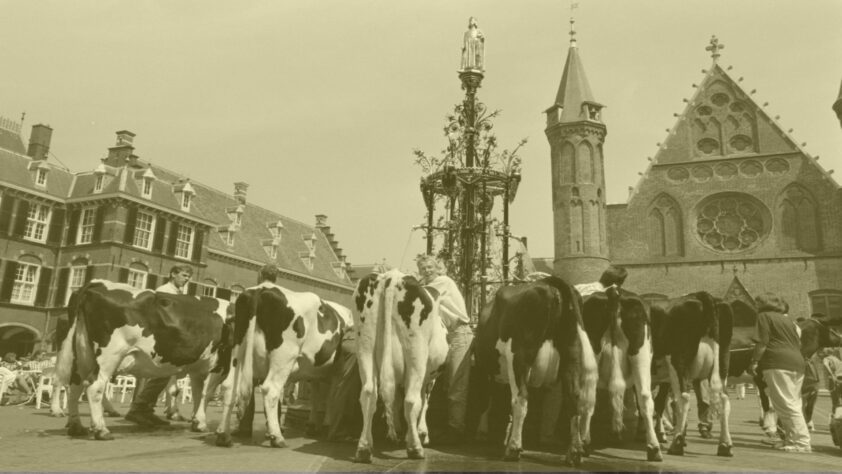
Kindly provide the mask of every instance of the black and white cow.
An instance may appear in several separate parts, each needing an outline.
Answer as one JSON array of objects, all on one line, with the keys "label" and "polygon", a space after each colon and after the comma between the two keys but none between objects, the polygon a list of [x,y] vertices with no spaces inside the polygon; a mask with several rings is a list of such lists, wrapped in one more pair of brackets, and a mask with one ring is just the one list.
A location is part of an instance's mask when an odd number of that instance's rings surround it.
[{"label": "black and white cow", "polygon": [[510,389],[510,407],[513,414],[512,424],[506,445],[505,460],[518,460],[522,449],[522,430],[527,411],[528,390],[551,386],[561,379],[562,389],[561,423],[570,429],[571,439],[567,457],[568,464],[579,466],[590,440],[589,426],[595,403],[597,376],[597,367],[590,341],[583,326],[580,295],[573,287],[557,277],[550,276],[534,282],[502,287],[496,293],[491,308],[481,316],[474,343],[475,366],[478,396],[487,398],[473,403],[487,404],[495,383],[507,384]]},{"label": "black and white cow", "polygon": [[232,445],[230,417],[235,400],[244,408],[251,402],[254,380],[261,381],[268,436],[272,447],[285,447],[286,443],[281,431],[278,419],[278,406],[286,383],[301,380],[325,379],[332,373],[335,354],[340,345],[343,333],[352,325],[350,310],[332,302],[325,301],[312,292],[295,292],[269,282],[264,282],[243,292],[237,299],[235,307],[233,342],[230,371],[224,384],[233,388],[225,391],[222,420],[217,430],[216,445],[228,447]]},{"label": "black and white cow", "polygon": [[654,406],[651,390],[652,336],[647,304],[634,293],[614,286],[585,296],[582,309],[584,326],[595,354],[599,371],[598,387],[608,390],[612,408],[612,432],[620,438],[623,428],[624,397],[627,385],[633,385],[641,419],[645,428],[647,461],[663,461],[662,455],[653,425]]},{"label": "black and white cow", "polygon": [[92,280],[72,296],[68,312],[72,325],[62,345],[57,360],[56,373],[60,384],[68,387],[68,435],[77,436],[89,434],[82,426],[79,416],[78,404],[84,383],[88,382],[87,395],[91,410],[92,430],[96,440],[114,439],[104,423],[102,402],[105,384],[117,373],[125,373],[146,378],[166,377],[186,374],[190,375],[194,398],[194,418],[204,420],[204,392],[206,375],[216,364],[228,302],[223,300],[155,292],[151,290],[138,290],[128,285],[104,280]]},{"label": "black and white cow", "polygon": [[[727,393],[723,388],[723,381],[727,380],[730,358],[729,352],[732,334],[732,313],[730,305],[716,299],[707,292],[701,291],[670,300],[663,306],[653,305],[650,312],[653,326],[653,345],[655,361],[653,366],[663,366],[667,372],[673,397],[677,402],[677,421],[673,427],[673,437],[668,454],[683,455],[686,444],[686,430],[690,399],[690,391],[696,381],[706,380],[709,384],[711,401],[719,412],[721,428],[717,456],[732,456],[732,443],[728,423],[730,403]],[[656,420],[660,420],[664,407],[662,403],[656,409]]]},{"label": "black and white cow", "polygon": [[357,343],[357,356],[362,384],[360,399],[363,416],[363,426],[354,461],[366,463],[371,462],[371,451],[373,446],[372,419],[376,410],[378,398],[383,401],[389,440],[397,441],[397,422],[402,411],[395,391],[403,387],[403,413],[406,424],[405,440],[408,457],[412,459],[424,458],[423,446],[430,441],[426,418],[429,396],[448,355],[447,332],[439,314],[437,291],[430,287],[425,287],[415,278],[394,269],[382,274],[371,274],[361,279],[355,292]]}]

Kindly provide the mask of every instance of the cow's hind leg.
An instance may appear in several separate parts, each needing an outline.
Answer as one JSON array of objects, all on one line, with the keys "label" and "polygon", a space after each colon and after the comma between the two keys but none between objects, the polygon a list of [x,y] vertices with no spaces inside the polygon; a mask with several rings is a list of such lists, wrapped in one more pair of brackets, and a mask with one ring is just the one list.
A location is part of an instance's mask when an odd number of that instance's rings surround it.
[{"label": "cow's hind leg", "polygon": [[50,412],[51,416],[56,417],[62,417],[66,416],[65,410],[62,407],[61,401],[61,397],[62,389],[65,389],[65,397],[67,396],[66,388],[61,385],[57,380],[54,383],[52,392],[50,398]]},{"label": "cow's hind leg", "polygon": [[720,404],[721,404],[719,412],[720,420],[720,435],[719,444],[717,452],[717,456],[733,457],[732,449],[733,445],[730,434],[729,422],[730,412],[730,401],[727,393],[724,390],[717,395],[720,397]]},{"label": "cow's hind leg", "polygon": [[366,353],[360,353],[358,357],[358,364],[361,380],[360,402],[362,413],[362,431],[359,439],[355,456],[352,461],[359,463],[371,463],[371,451],[373,446],[372,429],[372,419],[376,410],[378,396],[378,392],[374,374],[373,353],[370,352]]},{"label": "cow's hind leg", "polygon": [[407,424],[405,439],[406,443],[407,455],[410,459],[424,459],[424,450],[419,435],[418,424],[419,426],[419,418],[423,410],[422,392],[424,388],[427,355],[425,354],[415,354],[420,360],[408,360],[405,378],[406,381],[404,393],[404,418]]},{"label": "cow's hind leg", "polygon": [[207,406],[211,395],[221,381],[221,376],[217,373],[207,374],[194,372],[189,375],[193,405],[193,413],[191,419],[191,431],[198,432],[202,432],[207,431],[206,412]]},{"label": "cow's hind leg", "polygon": [[114,440],[113,436],[107,428],[104,419],[103,402],[105,386],[112,376],[110,368],[101,366],[100,371],[96,379],[88,386],[86,391],[89,403],[91,415],[91,429],[96,440]]},{"label": "cow's hind leg", "polygon": [[676,418],[676,422],[673,427],[673,438],[668,453],[675,455],[683,455],[686,444],[685,435],[688,414],[690,402],[690,390],[692,385],[686,377],[686,367],[681,360],[673,361],[671,356],[667,356],[667,361],[669,365],[670,375],[670,382],[674,399],[675,399],[678,410]]},{"label": "cow's hind leg", "polygon": [[629,356],[629,360],[632,373],[632,379],[635,389],[635,394],[638,405],[638,409],[641,414],[645,429],[647,461],[662,461],[663,458],[653,425],[653,419],[654,405],[651,392],[651,353],[648,338],[639,352],[634,356]]},{"label": "cow's hind leg", "polygon": [[418,421],[418,435],[422,446],[427,446],[430,441],[429,431],[426,418],[429,405],[429,399],[441,370],[439,369],[428,374],[421,391],[421,412]]},{"label": "cow's hind leg", "polygon": [[83,386],[79,383],[71,383],[68,388],[68,405],[67,407],[68,411],[67,434],[74,437],[81,436],[87,436],[89,431],[82,425],[79,414],[79,400],[83,392]]},{"label": "cow's hind leg", "polygon": [[289,377],[297,356],[292,344],[283,344],[270,354],[270,370],[261,387],[264,399],[264,412],[266,417],[267,433],[271,446],[281,448],[286,447],[286,443],[280,428],[278,417],[279,402],[282,398],[284,388]]},{"label": "cow's hind leg", "polygon": [[510,339],[506,344],[503,352],[506,363],[510,392],[512,412],[512,421],[504,457],[506,461],[518,461],[522,450],[522,431],[523,423],[527,413],[528,394],[526,385],[529,377],[529,370],[522,353],[514,354],[512,350],[512,340]]}]

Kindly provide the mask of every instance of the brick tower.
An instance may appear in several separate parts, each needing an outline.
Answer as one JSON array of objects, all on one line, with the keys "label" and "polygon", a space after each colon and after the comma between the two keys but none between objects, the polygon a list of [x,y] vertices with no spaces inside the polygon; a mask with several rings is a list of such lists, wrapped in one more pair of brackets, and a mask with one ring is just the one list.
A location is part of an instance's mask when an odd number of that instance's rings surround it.
[{"label": "brick tower", "polygon": [[554,226],[554,272],[572,284],[596,281],[608,264],[608,250],[606,234],[605,186],[603,160],[603,145],[607,129],[602,121],[601,112],[603,106],[594,100],[577,48],[572,19],[570,45],[555,103],[545,111],[547,118],[546,134],[551,148],[551,171]]}]

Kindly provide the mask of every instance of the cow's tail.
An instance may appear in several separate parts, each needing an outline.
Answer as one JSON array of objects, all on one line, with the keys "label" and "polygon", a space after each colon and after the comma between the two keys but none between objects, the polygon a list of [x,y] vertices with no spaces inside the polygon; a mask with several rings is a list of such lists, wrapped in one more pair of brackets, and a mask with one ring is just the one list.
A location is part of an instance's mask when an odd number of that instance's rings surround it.
[{"label": "cow's tail", "polygon": [[596,389],[598,377],[598,369],[592,345],[588,336],[584,329],[582,314],[582,296],[572,285],[560,285],[563,290],[563,298],[569,302],[568,308],[573,314],[573,318],[576,322],[576,329],[580,343],[581,351],[581,367],[577,370],[579,374],[578,387],[578,399],[575,405],[577,413],[580,417],[585,415],[588,419],[593,412],[596,400]]},{"label": "cow's tail", "polygon": [[703,316],[710,317],[707,336],[712,339],[713,359],[713,368],[708,380],[710,389],[709,398],[711,402],[712,415],[714,418],[719,416],[722,407],[720,395],[724,392],[723,387],[723,381],[719,374],[720,362],[720,344],[718,311],[715,298],[706,291],[702,291],[695,295],[701,303]]},{"label": "cow's tail", "polygon": [[[251,295],[248,307],[248,326],[245,335],[244,341],[238,349],[238,354],[232,354],[239,363],[239,370],[235,369],[235,373],[239,375],[236,388],[236,394],[242,408],[248,406],[251,400],[254,383],[254,372],[253,368],[254,360],[254,341],[257,318],[256,313],[256,305],[261,295],[259,293]],[[244,319],[237,315],[238,321]]]},{"label": "cow's tail", "polygon": [[614,432],[622,432],[623,428],[624,398],[626,386],[623,370],[624,361],[618,345],[622,337],[620,297],[619,289],[614,284],[605,290],[607,301],[609,324],[608,332],[610,341],[607,347],[603,347],[603,357],[609,357],[610,377],[608,383],[608,391],[611,399],[613,418],[612,422]]},{"label": "cow's tail", "polygon": [[71,326],[60,348],[56,363],[56,377],[60,385],[69,386],[71,382],[81,383],[83,377],[87,376],[88,372],[92,369],[94,358],[93,344],[88,334],[86,323],[86,315],[84,311],[86,295],[90,293],[81,290],[72,294],[68,306],[68,318],[71,322]]},{"label": "cow's tail", "polygon": [[379,365],[378,369],[379,389],[380,395],[383,402],[388,432],[391,437],[396,434],[395,411],[394,405],[395,401],[396,382],[392,360],[392,309],[395,305],[396,291],[395,281],[389,277],[385,277],[378,286],[382,285],[379,299],[375,345],[375,364]]}]

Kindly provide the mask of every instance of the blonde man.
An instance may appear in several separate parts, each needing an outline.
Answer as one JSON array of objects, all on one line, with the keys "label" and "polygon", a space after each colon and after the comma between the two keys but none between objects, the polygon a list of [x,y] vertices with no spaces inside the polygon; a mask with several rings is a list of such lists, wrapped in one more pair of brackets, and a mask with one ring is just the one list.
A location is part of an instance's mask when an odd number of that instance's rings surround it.
[{"label": "blonde man", "polygon": [[445,274],[444,268],[440,261],[431,255],[422,255],[417,260],[419,278],[424,285],[434,288],[439,293],[440,315],[448,331],[447,339],[449,350],[445,366],[445,372],[442,377],[448,383],[448,421],[450,432],[445,437],[447,441],[455,442],[464,438],[466,409],[470,364],[469,352],[473,338],[473,334],[464,299],[455,281]]}]

